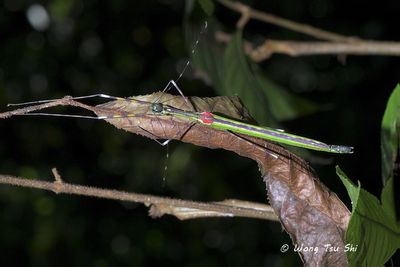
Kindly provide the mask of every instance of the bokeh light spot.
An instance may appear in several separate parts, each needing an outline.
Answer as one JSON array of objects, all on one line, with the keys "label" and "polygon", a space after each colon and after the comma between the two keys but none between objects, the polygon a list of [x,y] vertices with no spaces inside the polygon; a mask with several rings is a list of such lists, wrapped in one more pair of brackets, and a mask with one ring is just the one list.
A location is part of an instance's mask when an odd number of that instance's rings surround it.
[{"label": "bokeh light spot", "polygon": [[46,10],[42,5],[38,4],[32,4],[27,10],[26,15],[29,22],[34,29],[38,31],[44,31],[48,29],[50,24],[50,18],[47,11]]}]

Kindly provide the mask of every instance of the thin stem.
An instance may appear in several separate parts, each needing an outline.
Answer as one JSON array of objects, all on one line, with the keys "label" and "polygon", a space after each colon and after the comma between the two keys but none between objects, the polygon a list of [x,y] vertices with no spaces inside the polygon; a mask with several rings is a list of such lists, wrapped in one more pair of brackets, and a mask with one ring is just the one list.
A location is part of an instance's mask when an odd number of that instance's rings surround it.
[{"label": "thin stem", "polygon": [[[329,54],[334,55],[370,55],[393,56],[400,56],[400,42],[380,41],[360,41],[352,43],[324,42],[311,42],[291,41],[271,40],[267,40],[262,44],[255,48],[254,49],[249,41],[243,40],[243,45],[244,51],[254,62],[260,62],[269,58],[274,54],[285,54],[293,57],[298,56],[327,55]],[[226,32],[218,31],[215,34],[216,40],[223,43],[227,43],[231,40],[232,36]]]},{"label": "thin stem", "polygon": [[268,40],[261,45],[249,52],[250,57],[256,62],[259,62],[269,58],[273,54],[278,53],[293,56],[303,56],[331,54],[336,55],[375,55],[396,56],[400,56],[400,43],[398,42],[360,41],[356,43],[319,42],[304,42],[290,41]]},{"label": "thin stem", "polygon": [[[8,118],[12,116],[24,115],[29,113],[33,114],[35,113],[31,113],[31,112],[57,106],[68,106],[79,107],[92,112],[96,113],[96,111],[104,111],[113,113],[117,113],[116,111],[109,109],[97,107],[90,106],[74,100],[71,96],[65,96],[65,97],[41,104],[29,106],[6,112],[0,113],[0,119]],[[69,117],[73,117],[75,115],[73,115]],[[84,117],[86,116],[82,116],[80,117]]]},{"label": "thin stem", "polygon": [[238,24],[238,27],[243,28],[243,17],[246,18],[247,23],[247,18],[251,18],[257,20],[272,24],[288,29],[308,35],[312,36],[318,39],[339,42],[352,42],[360,40],[354,37],[349,37],[331,32],[327,31],[305,24],[298,23],[287,19],[282,18],[272,14],[259,11],[239,2],[226,0],[216,0],[220,3],[226,7],[242,14],[242,18]]},{"label": "thin stem", "polygon": [[66,97],[42,104],[35,105],[31,106],[29,106],[6,112],[0,113],[0,119],[11,117],[11,116],[22,115],[38,110],[44,109],[57,106],[64,105],[63,103],[69,99],[70,98],[66,96]]},{"label": "thin stem", "polygon": [[[237,201],[228,201],[207,203],[183,200],[129,192],[92,187],[67,183],[63,182],[57,170],[53,169],[53,173],[56,181],[52,182],[28,179],[6,175],[0,175],[0,183],[17,186],[47,190],[57,193],[71,194],[126,201],[143,203],[147,206],[152,206],[151,215],[157,217],[166,214],[170,214],[182,219],[189,219],[203,217],[242,217],[262,219],[267,220],[278,221],[277,217],[270,206],[256,203]],[[248,203],[246,206],[242,203]]]}]

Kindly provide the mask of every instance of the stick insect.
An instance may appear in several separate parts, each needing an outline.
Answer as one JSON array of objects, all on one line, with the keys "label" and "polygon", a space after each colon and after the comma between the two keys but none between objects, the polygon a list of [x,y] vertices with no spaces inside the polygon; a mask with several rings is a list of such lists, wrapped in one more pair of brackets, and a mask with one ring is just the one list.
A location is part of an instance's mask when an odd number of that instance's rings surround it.
[{"label": "stick insect", "polygon": [[[197,123],[217,130],[226,131],[258,138],[283,144],[314,150],[332,153],[353,153],[353,147],[338,145],[330,145],[323,142],[308,138],[284,132],[282,130],[254,125],[246,123],[219,115],[217,115],[207,111],[199,112],[184,110],[170,105],[166,105],[160,102],[150,102],[128,97],[128,98],[112,96],[104,94],[95,94],[86,96],[74,97],[71,99],[80,99],[97,97],[110,99],[118,101],[124,101],[130,103],[134,103],[142,105],[147,105],[154,116],[166,116],[177,117],[181,119],[186,120],[191,123]],[[129,114],[105,116],[88,116],[46,113],[31,113],[31,115],[60,116],[67,117],[86,118],[103,120],[106,119],[114,119],[138,116],[138,114]],[[181,90],[174,80],[171,80],[164,89],[163,92],[167,90],[172,86],[181,94],[187,104],[193,107],[183,95]],[[50,102],[54,100],[44,100],[40,101],[30,102],[10,105],[23,105]],[[170,140],[159,144],[166,145]]]},{"label": "stick insect", "polygon": [[[193,111],[181,109],[170,105],[166,105],[158,101],[150,102],[137,99],[130,97],[126,98],[113,96],[104,94],[97,94],[77,97],[73,97],[74,100],[97,97],[121,101],[125,101],[142,105],[148,105],[152,113],[156,116],[167,116],[176,117],[187,121],[191,123],[197,123],[217,130],[226,131],[237,134],[254,137],[287,145],[299,147],[314,150],[332,153],[353,153],[353,147],[338,145],[330,145],[323,142],[308,138],[288,133],[281,130],[268,127],[263,127],[246,123],[219,115],[206,111],[199,112],[195,111],[194,107],[183,94],[177,83],[190,63],[190,59],[186,64],[183,70],[175,81],[171,79],[162,92],[165,92],[173,88],[177,90],[189,107],[192,107]],[[104,116],[88,116],[46,113],[32,113],[27,115],[34,115],[55,116],[80,118],[101,119],[114,119],[126,117],[134,117],[138,114],[131,114]],[[8,104],[12,106],[34,104],[50,102],[55,100],[39,100],[41,101],[28,102],[16,104]],[[199,39],[193,45],[191,52],[193,54],[198,43]],[[158,142],[162,145],[167,145],[170,139],[162,143]],[[204,28],[200,34],[207,28],[207,22]]]}]

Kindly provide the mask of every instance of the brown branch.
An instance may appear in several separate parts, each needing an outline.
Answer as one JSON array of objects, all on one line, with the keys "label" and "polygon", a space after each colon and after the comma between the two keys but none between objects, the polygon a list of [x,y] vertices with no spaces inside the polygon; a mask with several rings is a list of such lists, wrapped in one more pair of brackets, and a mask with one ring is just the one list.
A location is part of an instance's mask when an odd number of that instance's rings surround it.
[{"label": "brown branch", "polygon": [[[62,99],[57,99],[59,100],[56,101],[52,101],[42,104],[35,105],[22,108],[6,112],[0,113],[0,119],[7,118],[12,117],[10,116],[22,115],[38,110],[44,109],[57,106],[62,105]],[[64,97],[63,99],[66,99],[69,97]]]},{"label": "brown branch", "polygon": [[[255,62],[259,62],[269,58],[273,54],[278,53],[293,56],[325,55],[329,54],[336,55],[373,55],[396,56],[400,56],[400,43],[389,41],[377,41],[365,40],[355,37],[350,37],[319,29],[308,25],[295,22],[267,13],[259,11],[239,2],[226,0],[218,0],[219,3],[232,10],[241,13],[241,17],[237,24],[238,28],[242,29],[249,19],[254,19],[279,26],[288,29],[312,36],[318,39],[325,40],[331,42],[305,42],[289,41],[267,40],[261,45],[253,49],[251,43],[244,41],[244,50]],[[223,42],[230,41],[230,35],[220,32],[216,35],[216,39]]]},{"label": "brown branch", "polygon": [[298,32],[308,35],[312,36],[318,39],[339,42],[353,42],[359,40],[358,38],[354,37],[349,37],[320,29],[314,27],[309,25],[295,22],[279,17],[275,15],[259,11],[252,8],[246,5],[236,1],[224,0],[216,0],[220,3],[226,7],[242,14],[242,18],[243,19],[239,20],[238,27],[243,28],[244,18],[246,18],[246,23],[249,17],[250,18],[275,25]]},{"label": "brown branch", "polygon": [[52,191],[57,194],[60,193],[80,195],[101,198],[142,203],[147,206],[151,206],[150,215],[154,217],[159,217],[165,214],[173,215],[182,220],[205,217],[241,217],[254,218],[275,221],[279,221],[271,207],[267,205],[236,200],[227,200],[220,202],[214,202],[208,203],[182,200],[143,194],[114,190],[104,189],[67,183],[63,182],[56,169],[52,169],[56,181],[51,182],[21,178],[7,175],[0,175],[0,183],[17,186],[47,190]]},{"label": "brown branch", "polygon": [[[360,41],[352,43],[324,42],[311,42],[291,41],[271,40],[267,40],[261,45],[255,48],[253,46],[249,41],[243,40],[243,48],[245,53],[250,56],[251,59],[256,62],[260,62],[269,58],[274,54],[285,54],[293,57],[298,56],[327,55],[370,55],[393,56],[400,56],[400,42],[380,41]],[[218,31],[215,34],[215,38],[218,42],[227,43],[231,40],[232,36],[226,32]]]},{"label": "brown branch", "polygon": [[[47,102],[42,104],[34,105],[29,106],[6,112],[0,113],[0,119],[7,118],[12,117],[10,116],[25,115],[29,115],[31,112],[57,106],[69,106],[80,107],[87,110],[94,112],[97,110],[92,107],[93,106],[86,105],[77,101],[73,100],[71,96],[65,96],[62,98],[58,99],[50,100]],[[12,105],[16,105],[14,104],[9,104],[9,106]],[[30,103],[25,103],[28,104]]]},{"label": "brown branch", "polygon": [[278,53],[293,56],[303,56],[331,54],[338,55],[375,55],[396,56],[400,56],[400,43],[398,42],[361,41],[354,43],[321,42],[306,42],[286,41],[268,40],[263,44],[249,52],[250,57],[256,62],[259,62],[269,58],[273,54]]}]

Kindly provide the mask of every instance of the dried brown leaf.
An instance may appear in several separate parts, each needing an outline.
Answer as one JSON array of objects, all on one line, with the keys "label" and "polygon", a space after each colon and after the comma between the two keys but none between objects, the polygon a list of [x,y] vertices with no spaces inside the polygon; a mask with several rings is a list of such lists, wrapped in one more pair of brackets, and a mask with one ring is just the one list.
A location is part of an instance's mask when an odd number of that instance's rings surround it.
[{"label": "dried brown leaf", "polygon": [[[130,101],[112,101],[95,107],[83,104],[67,97],[55,101],[20,109],[0,114],[0,118],[5,118],[16,115],[22,115],[40,109],[61,105],[77,106],[94,112],[100,116],[106,116],[119,115],[125,118],[111,119],[105,119],[118,128],[154,139],[174,139],[200,146],[224,149],[255,160],[258,164],[267,188],[270,203],[285,229],[291,237],[294,243],[301,247],[313,248],[313,251],[299,251],[300,255],[306,266],[348,266],[347,259],[344,250],[345,234],[351,214],[341,200],[323,184],[305,161],[278,145],[261,139],[214,129],[176,117],[154,114],[151,110],[150,104],[141,104]],[[197,110],[214,112],[234,119],[252,122],[251,118],[237,97],[226,97],[206,98],[190,97],[186,102],[182,97],[159,93],[149,95],[134,97],[143,101],[153,102],[158,101],[182,109],[189,110],[194,106]],[[338,250],[333,252],[325,249],[327,245]],[[154,209],[154,215],[158,213]]]},{"label": "dried brown leaf", "polygon": [[[278,145],[264,140],[214,129],[171,116],[160,116],[151,112],[150,106],[126,101],[113,101],[98,106],[97,115],[109,115],[113,113],[134,114],[138,116],[118,119],[107,119],[108,122],[119,128],[154,139],[174,139],[189,143],[214,149],[218,148],[228,150],[257,161],[268,191],[268,197],[271,205],[277,213],[284,228],[289,234],[296,245],[315,249],[312,251],[299,251],[305,266],[347,266],[347,260],[344,250],[345,234],[350,216],[350,212],[337,196],[322,183],[305,161]],[[232,118],[246,121],[251,119],[248,113],[237,98],[218,97],[214,98],[205,98],[191,97],[187,99],[199,110],[214,112]],[[182,97],[156,93],[151,95],[141,96],[134,98],[150,102],[157,101],[182,109],[191,110]],[[325,249],[328,245],[339,250],[333,252]],[[278,155],[277,159],[270,154]],[[318,247],[318,253],[314,252]]]}]

